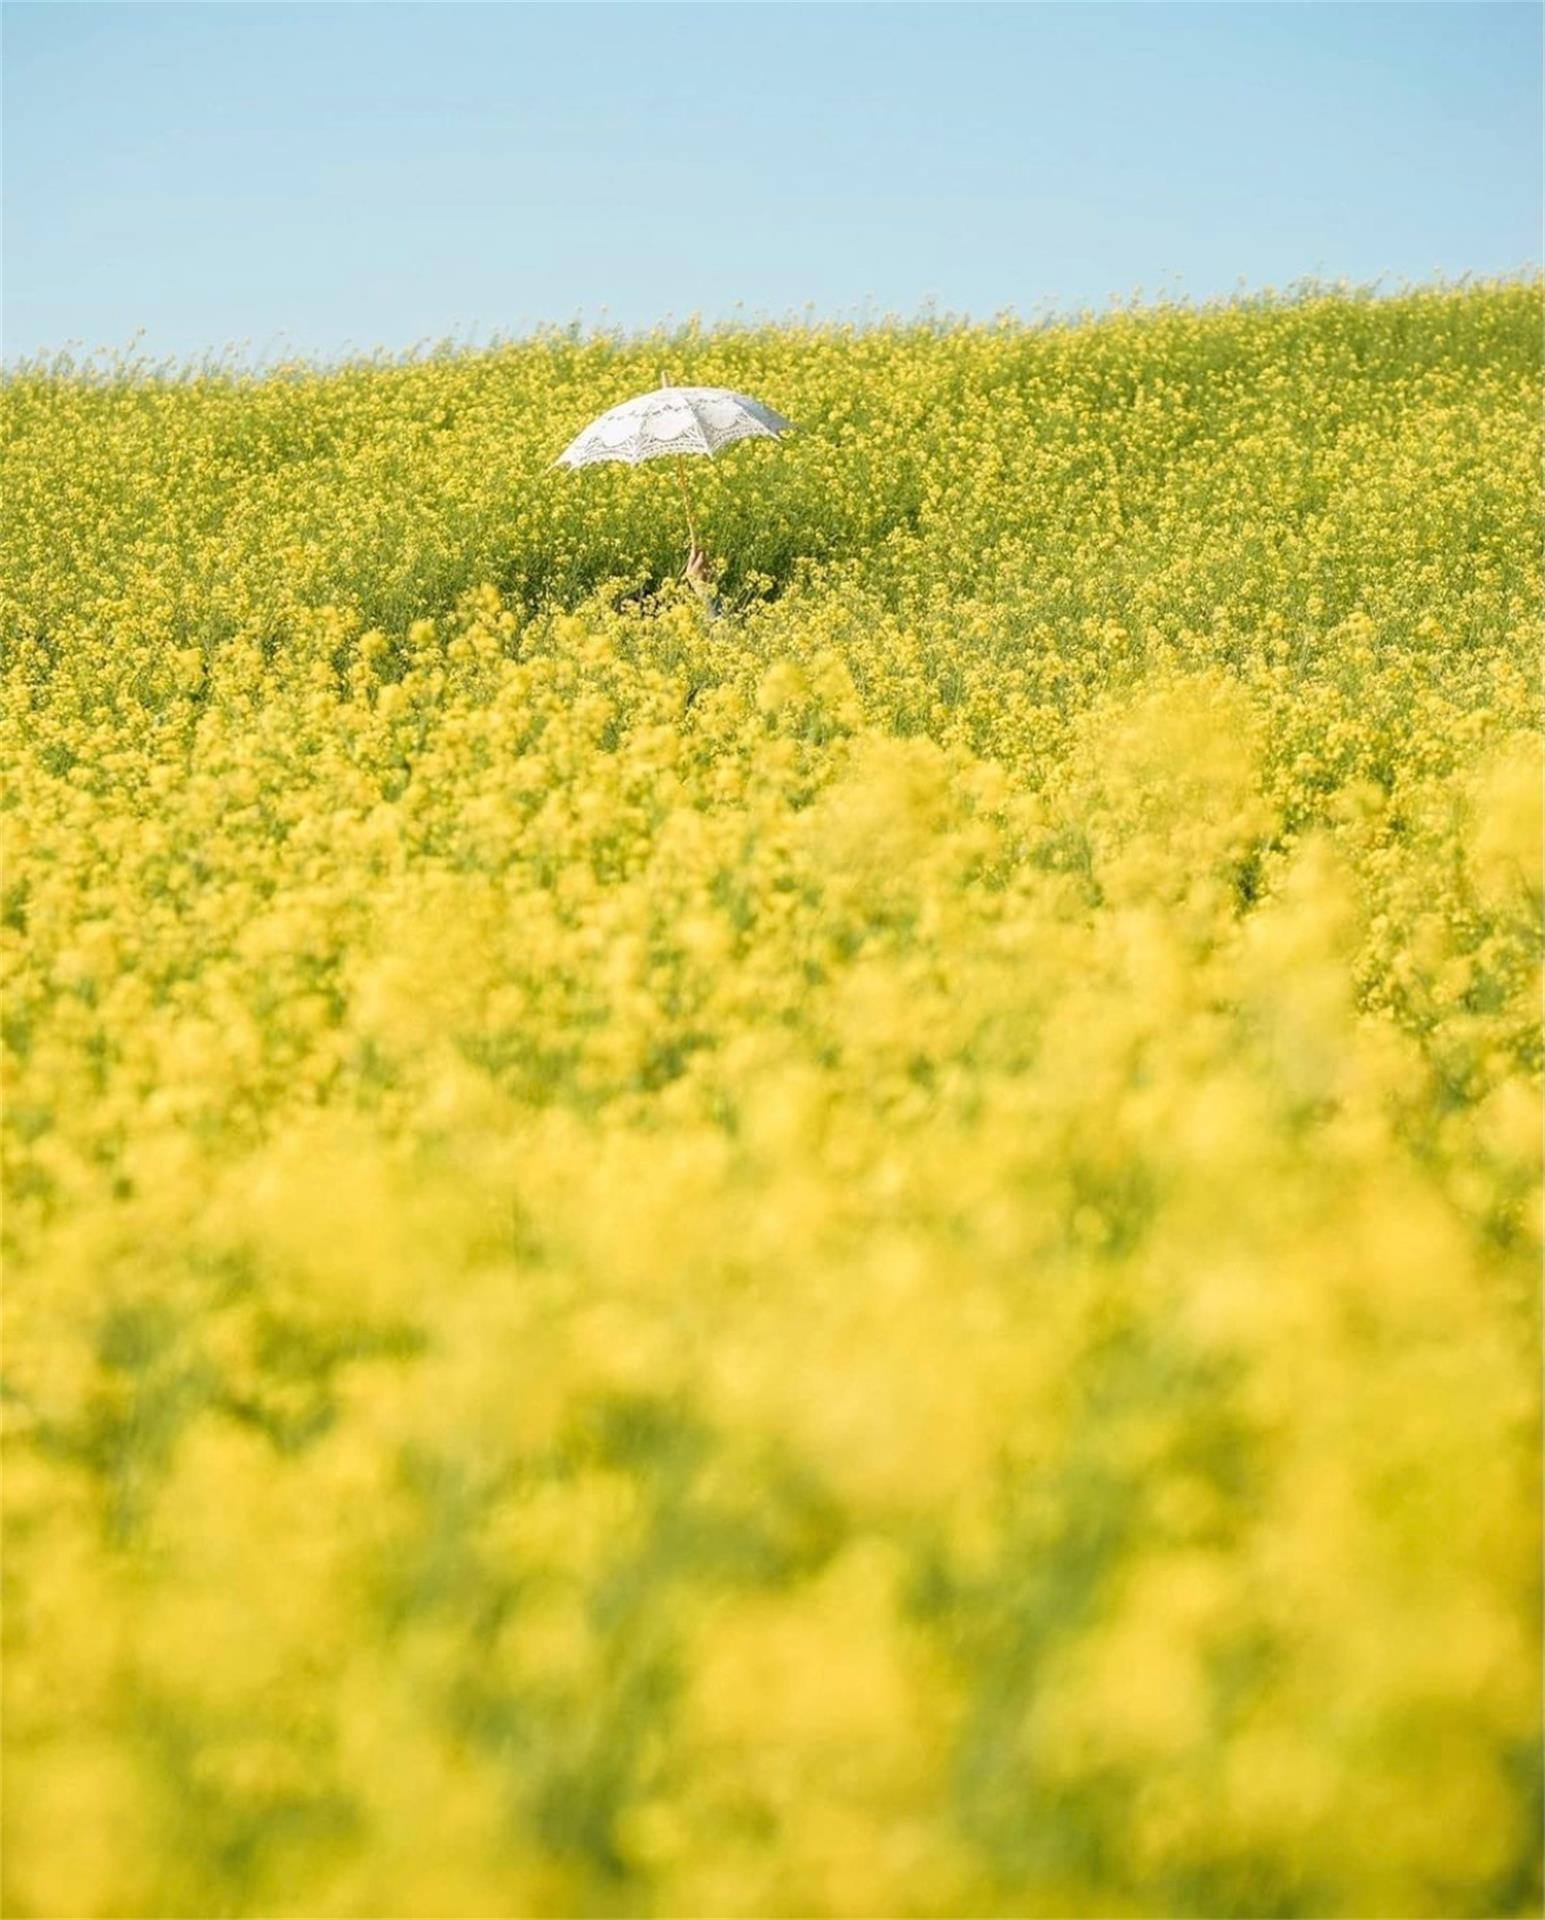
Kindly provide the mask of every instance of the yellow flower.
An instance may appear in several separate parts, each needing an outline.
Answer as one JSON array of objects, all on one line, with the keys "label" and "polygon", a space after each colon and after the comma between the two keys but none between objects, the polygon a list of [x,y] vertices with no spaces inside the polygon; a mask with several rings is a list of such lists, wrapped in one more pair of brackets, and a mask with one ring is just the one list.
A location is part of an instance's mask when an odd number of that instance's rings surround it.
[{"label": "yellow flower", "polygon": [[0,603],[0,964],[4,979],[6,1895],[18,1913],[844,1915],[1486,1911],[1538,1903],[1540,1016],[1538,282],[1365,295],[1324,289],[1046,326],[691,329],[668,345],[680,377],[760,392],[808,428],[795,443],[745,445],[692,476],[729,615],[710,624],[680,585],[674,492],[658,470],[551,473],[561,429],[654,382],[662,342],[551,335],[485,352],[251,377],[89,378],[67,364],[6,379],[7,561]]}]

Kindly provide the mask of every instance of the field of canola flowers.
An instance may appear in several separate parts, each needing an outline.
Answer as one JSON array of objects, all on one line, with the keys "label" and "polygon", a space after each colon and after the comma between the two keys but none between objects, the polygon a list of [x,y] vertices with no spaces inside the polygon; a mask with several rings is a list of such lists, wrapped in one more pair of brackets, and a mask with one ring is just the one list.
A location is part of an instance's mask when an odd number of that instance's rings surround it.
[{"label": "field of canola flowers", "polygon": [[[1539,1905],[1539,284],[1528,281],[1131,310],[1054,326],[769,327],[626,342],[561,334],[484,351],[270,374],[34,366],[4,384],[6,1913],[17,1916],[1495,1915]],[[668,472],[547,468],[580,424],[659,376],[754,392],[804,429],[692,469],[734,614],[710,628],[672,580],[683,546]]]}]

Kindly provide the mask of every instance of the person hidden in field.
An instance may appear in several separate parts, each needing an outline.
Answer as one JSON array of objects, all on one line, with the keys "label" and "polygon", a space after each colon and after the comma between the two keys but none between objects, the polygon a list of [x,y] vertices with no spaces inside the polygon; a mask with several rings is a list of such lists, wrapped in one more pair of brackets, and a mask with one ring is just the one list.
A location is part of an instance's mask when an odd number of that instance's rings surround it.
[{"label": "person hidden in field", "polygon": [[714,577],[705,554],[694,538],[690,543],[689,554],[683,577],[699,599],[709,620],[718,619],[722,613],[722,604],[714,588]]}]

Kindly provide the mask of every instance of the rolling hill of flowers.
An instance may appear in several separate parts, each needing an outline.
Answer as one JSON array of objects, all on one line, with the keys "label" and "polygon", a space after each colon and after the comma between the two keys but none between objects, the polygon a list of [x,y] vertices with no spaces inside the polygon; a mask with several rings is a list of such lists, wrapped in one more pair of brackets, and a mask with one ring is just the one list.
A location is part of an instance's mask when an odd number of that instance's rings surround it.
[{"label": "rolling hill of flowers", "polygon": [[[1052,326],[784,327],[530,342],[322,369],[33,364],[4,380],[3,736],[5,1613],[4,1912],[50,1916],[1497,1915],[1537,1911],[1540,1892],[1540,285],[1523,281],[1127,310]],[[728,614],[712,625],[676,580],[686,549],[668,471],[550,468],[578,428],[666,372],[755,394],[802,429],[692,466]]]}]

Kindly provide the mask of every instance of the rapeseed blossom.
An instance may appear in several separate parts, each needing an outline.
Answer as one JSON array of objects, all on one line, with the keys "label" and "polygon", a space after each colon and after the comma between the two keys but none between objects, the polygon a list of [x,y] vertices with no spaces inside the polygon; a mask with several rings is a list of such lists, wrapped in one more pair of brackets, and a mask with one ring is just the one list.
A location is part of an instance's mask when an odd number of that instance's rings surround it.
[{"label": "rapeseed blossom", "polygon": [[487,352],[267,375],[46,365],[7,380],[4,635],[6,1910],[17,1915],[1513,1914],[1539,1903],[1539,288],[1508,284],[1121,312],[1084,325],[689,331],[669,343],[681,379],[761,393],[808,431],[694,472],[735,615],[708,628],[680,589],[667,476],[546,470],[570,428],[651,381],[661,343],[556,335]]}]

